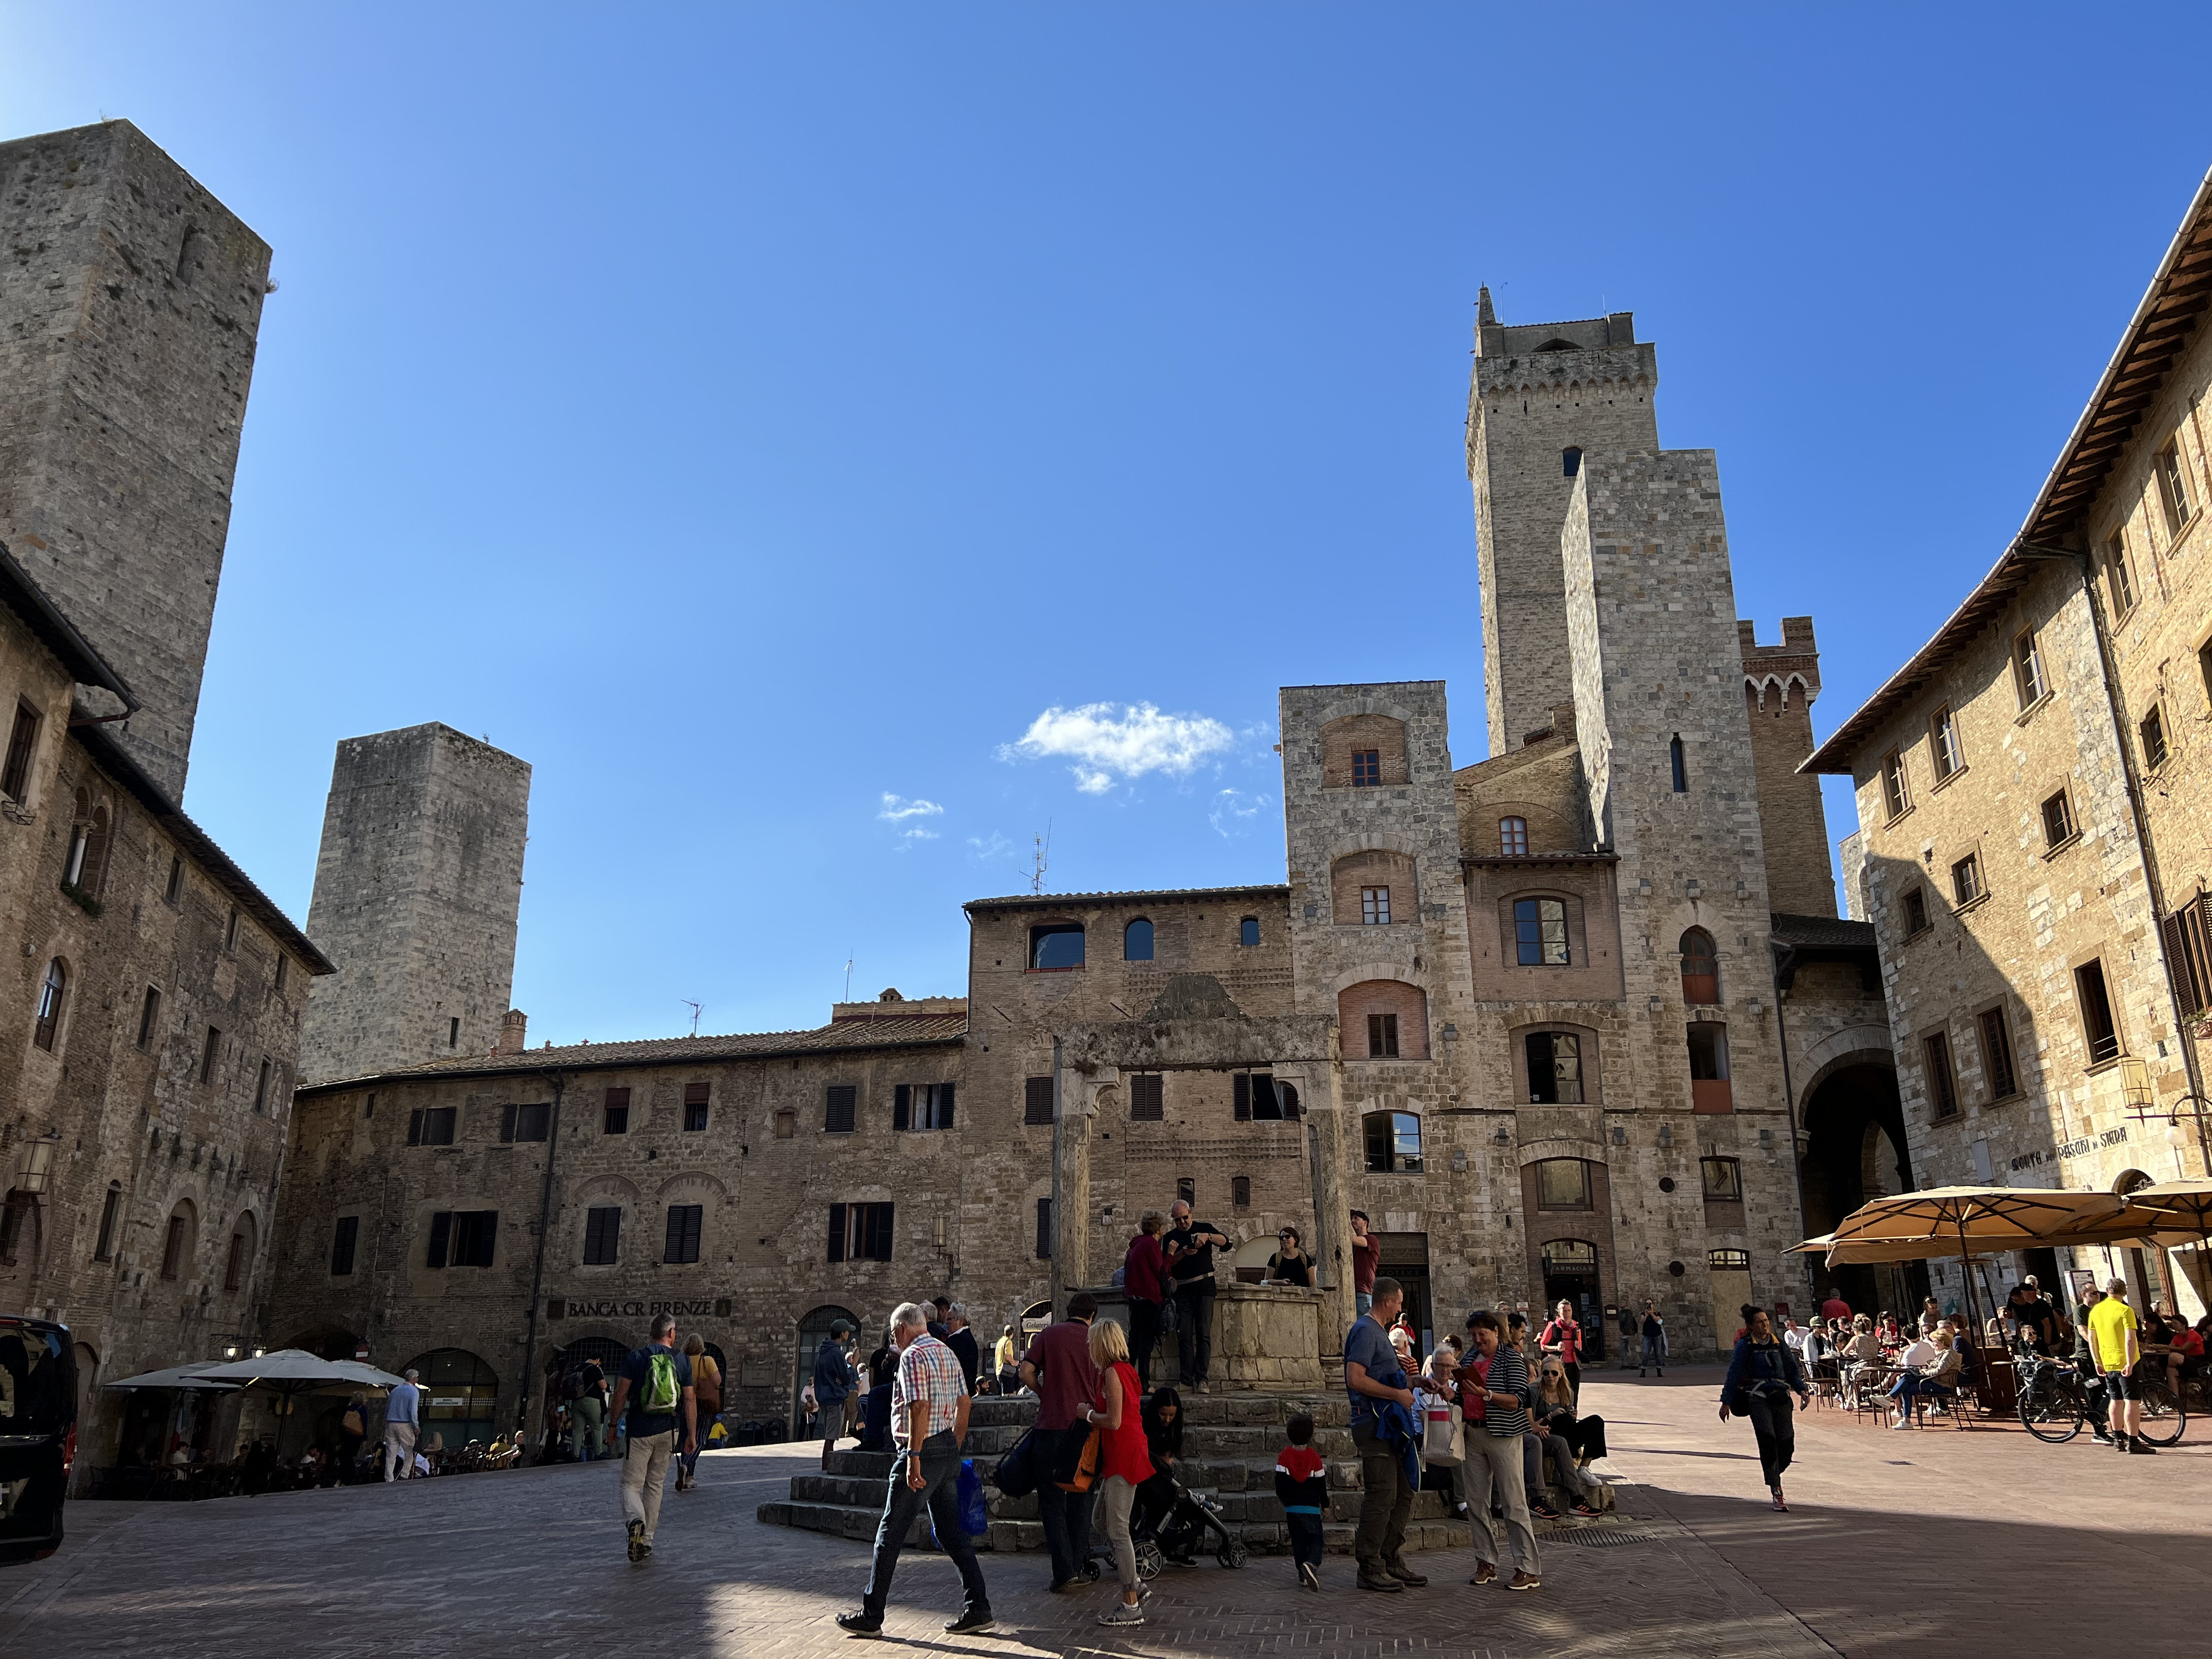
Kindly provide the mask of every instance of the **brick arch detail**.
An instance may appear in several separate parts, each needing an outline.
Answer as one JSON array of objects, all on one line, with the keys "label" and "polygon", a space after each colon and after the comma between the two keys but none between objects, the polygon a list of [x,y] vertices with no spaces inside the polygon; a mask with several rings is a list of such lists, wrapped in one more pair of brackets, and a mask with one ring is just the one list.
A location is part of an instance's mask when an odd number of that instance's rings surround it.
[{"label": "brick arch detail", "polygon": [[1395,980],[1419,989],[1425,997],[1432,993],[1425,974],[1399,963],[1376,962],[1354,963],[1337,975],[1330,984],[1331,997],[1340,997],[1343,992],[1358,984],[1370,981]]},{"label": "brick arch detail", "polygon": [[1329,844],[1325,855],[1331,864],[1340,859],[1364,852],[1380,851],[1400,854],[1417,861],[1426,848],[1413,837],[1386,831],[1376,830],[1346,836]]},{"label": "brick arch detail", "polygon": [[1574,1158],[1602,1164],[1607,1162],[1606,1150],[1601,1143],[1570,1137],[1553,1137],[1522,1143],[1516,1152],[1518,1167],[1529,1168],[1539,1163],[1558,1158]]}]

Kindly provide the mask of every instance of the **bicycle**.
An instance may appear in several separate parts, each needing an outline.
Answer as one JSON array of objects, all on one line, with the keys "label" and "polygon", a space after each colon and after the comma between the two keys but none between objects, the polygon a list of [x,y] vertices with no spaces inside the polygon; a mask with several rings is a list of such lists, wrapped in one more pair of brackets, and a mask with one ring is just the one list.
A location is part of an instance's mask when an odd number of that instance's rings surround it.
[{"label": "bicycle", "polygon": [[2137,1397],[2141,1406],[2140,1437],[2148,1443],[2161,1448],[2172,1446],[2181,1439],[2188,1420],[2186,1410],[2163,1378],[2151,1378],[2137,1382]]},{"label": "bicycle", "polygon": [[2065,1443],[2080,1434],[2088,1416],[2087,1397],[2073,1370],[2025,1348],[2014,1358],[2018,1371],[2017,1410],[2024,1427],[2038,1440],[2052,1444]]}]

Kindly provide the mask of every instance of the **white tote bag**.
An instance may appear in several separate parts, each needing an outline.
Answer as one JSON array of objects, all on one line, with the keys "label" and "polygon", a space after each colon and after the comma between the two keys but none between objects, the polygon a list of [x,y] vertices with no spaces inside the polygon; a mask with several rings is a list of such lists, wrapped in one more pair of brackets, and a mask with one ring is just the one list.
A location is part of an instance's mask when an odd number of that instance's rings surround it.
[{"label": "white tote bag", "polygon": [[1427,1466],[1453,1466],[1463,1462],[1465,1456],[1464,1429],[1459,1407],[1435,1395],[1423,1395],[1422,1462]]}]

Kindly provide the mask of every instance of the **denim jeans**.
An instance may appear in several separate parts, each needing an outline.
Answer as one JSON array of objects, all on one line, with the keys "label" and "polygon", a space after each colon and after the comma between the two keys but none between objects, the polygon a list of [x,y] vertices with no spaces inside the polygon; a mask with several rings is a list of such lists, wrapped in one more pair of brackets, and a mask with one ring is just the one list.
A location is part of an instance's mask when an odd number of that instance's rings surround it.
[{"label": "denim jeans", "polygon": [[1038,1486],[1038,1510],[1051,1559],[1054,1583],[1063,1583],[1078,1576],[1089,1558],[1091,1493],[1066,1492],[1054,1481],[1047,1479]]},{"label": "denim jeans", "polygon": [[921,1462],[924,1484],[919,1492],[908,1486],[907,1459],[897,1456],[892,1466],[884,1508],[875,1540],[872,1569],[863,1601],[863,1610],[872,1623],[881,1624],[894,1574],[909,1529],[924,1508],[927,1510],[940,1547],[951,1557],[962,1581],[964,1613],[989,1613],[988,1595],[971,1539],[961,1523],[957,1491],[962,1459],[959,1446],[950,1429],[931,1436],[922,1443]]},{"label": "denim jeans", "polygon": [[1206,1279],[1180,1285],[1176,1291],[1179,1319],[1177,1335],[1182,1386],[1193,1387],[1207,1380],[1211,1358],[1211,1324],[1216,1291],[1213,1279]]},{"label": "denim jeans", "polygon": [[1658,1343],[1650,1339],[1643,1340],[1639,1369],[1656,1367],[1662,1371],[1665,1360],[1664,1352]]}]

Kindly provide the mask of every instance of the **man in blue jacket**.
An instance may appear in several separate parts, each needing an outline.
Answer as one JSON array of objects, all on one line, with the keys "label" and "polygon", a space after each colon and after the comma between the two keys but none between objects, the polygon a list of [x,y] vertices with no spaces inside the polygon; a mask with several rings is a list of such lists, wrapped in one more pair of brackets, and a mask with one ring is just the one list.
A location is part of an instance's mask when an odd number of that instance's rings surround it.
[{"label": "man in blue jacket", "polygon": [[842,1318],[835,1322],[817,1348],[811,1380],[817,1403],[817,1419],[823,1442],[823,1462],[824,1469],[843,1428],[847,1412],[846,1402],[858,1379],[845,1345],[852,1327]]},{"label": "man in blue jacket", "polygon": [[1353,1439],[1362,1461],[1364,1490],[1355,1541],[1358,1586],[1364,1589],[1393,1593],[1428,1581],[1405,1564],[1402,1551],[1413,1497],[1413,1484],[1407,1478],[1401,1447],[1386,1433],[1385,1415],[1394,1404],[1411,1413],[1415,1401],[1388,1332],[1403,1304],[1402,1286],[1394,1279],[1378,1276],[1374,1284],[1369,1311],[1353,1323],[1345,1342],[1345,1369]]}]

